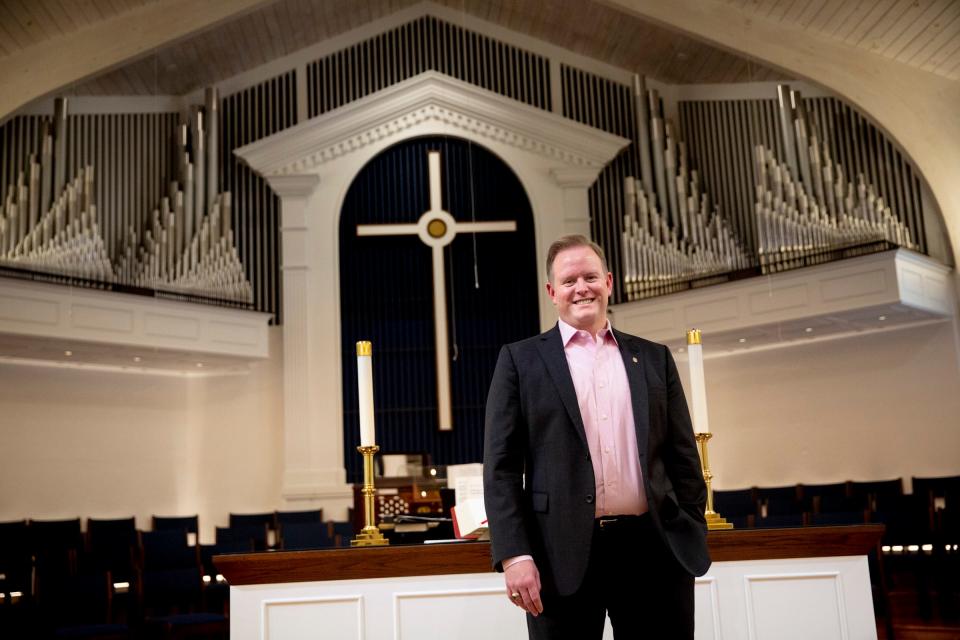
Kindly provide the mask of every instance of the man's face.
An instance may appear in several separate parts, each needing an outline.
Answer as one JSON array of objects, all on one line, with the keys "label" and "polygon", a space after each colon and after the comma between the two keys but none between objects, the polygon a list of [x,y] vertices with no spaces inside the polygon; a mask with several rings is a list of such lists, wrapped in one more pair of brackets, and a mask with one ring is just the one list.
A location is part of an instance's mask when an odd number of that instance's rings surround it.
[{"label": "man's face", "polygon": [[546,283],[547,291],[558,311],[559,317],[574,328],[589,331],[594,334],[605,326],[608,299],[612,291],[613,275],[609,272],[604,272],[602,263],[598,255],[589,246],[578,246],[559,251],[554,260],[552,282]]}]

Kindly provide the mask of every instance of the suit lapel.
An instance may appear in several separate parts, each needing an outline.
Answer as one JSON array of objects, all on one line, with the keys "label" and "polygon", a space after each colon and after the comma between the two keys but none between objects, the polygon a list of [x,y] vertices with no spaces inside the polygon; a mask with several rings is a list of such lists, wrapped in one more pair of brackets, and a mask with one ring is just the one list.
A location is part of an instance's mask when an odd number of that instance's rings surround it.
[{"label": "suit lapel", "polygon": [[639,344],[630,336],[621,332],[614,330],[626,371],[629,384],[639,454],[643,470],[646,475],[646,462],[649,433],[649,404],[645,372],[645,362]]},{"label": "suit lapel", "polygon": [[587,447],[587,441],[574,386],[567,361],[559,328],[556,324],[553,329],[541,335],[538,344],[539,350],[547,370],[555,385],[561,400],[585,447]]}]

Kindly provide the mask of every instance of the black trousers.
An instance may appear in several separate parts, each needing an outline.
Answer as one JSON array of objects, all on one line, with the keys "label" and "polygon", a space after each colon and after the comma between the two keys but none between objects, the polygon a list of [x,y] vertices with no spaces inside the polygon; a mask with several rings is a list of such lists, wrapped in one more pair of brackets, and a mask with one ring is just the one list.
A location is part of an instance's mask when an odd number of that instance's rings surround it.
[{"label": "black trousers", "polygon": [[532,640],[599,640],[602,636],[606,614],[610,618],[616,640],[691,640],[694,636],[694,578],[681,567],[657,532],[648,513],[642,516],[622,517],[611,523],[598,520],[595,525],[587,574],[579,590],[571,596],[560,596],[547,592],[540,594],[545,611],[536,618],[527,613],[529,636]]}]

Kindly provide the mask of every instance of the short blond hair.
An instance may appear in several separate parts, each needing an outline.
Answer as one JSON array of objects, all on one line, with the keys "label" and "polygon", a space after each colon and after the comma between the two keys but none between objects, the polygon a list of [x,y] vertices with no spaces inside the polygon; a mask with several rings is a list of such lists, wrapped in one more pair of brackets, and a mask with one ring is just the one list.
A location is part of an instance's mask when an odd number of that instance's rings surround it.
[{"label": "short blond hair", "polygon": [[599,245],[583,235],[577,234],[573,234],[560,237],[551,244],[548,250],[546,261],[546,269],[549,283],[553,281],[553,264],[558,254],[567,249],[578,247],[589,247],[600,258],[604,274],[609,271],[603,249]]}]

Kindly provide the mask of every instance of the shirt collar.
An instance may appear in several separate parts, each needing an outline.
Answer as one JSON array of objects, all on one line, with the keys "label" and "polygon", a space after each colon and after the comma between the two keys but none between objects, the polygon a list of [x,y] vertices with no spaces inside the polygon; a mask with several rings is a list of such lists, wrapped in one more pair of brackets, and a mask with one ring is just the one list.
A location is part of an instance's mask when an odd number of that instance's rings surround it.
[{"label": "shirt collar", "polygon": [[[567,323],[561,319],[558,319],[558,326],[564,347],[566,347],[569,343],[580,331]],[[617,345],[615,334],[613,332],[609,319],[607,319],[605,326],[598,332],[598,336],[604,341],[608,335]]]}]

